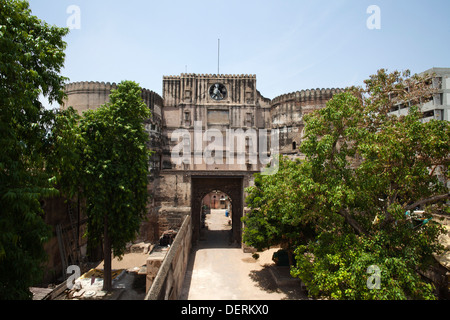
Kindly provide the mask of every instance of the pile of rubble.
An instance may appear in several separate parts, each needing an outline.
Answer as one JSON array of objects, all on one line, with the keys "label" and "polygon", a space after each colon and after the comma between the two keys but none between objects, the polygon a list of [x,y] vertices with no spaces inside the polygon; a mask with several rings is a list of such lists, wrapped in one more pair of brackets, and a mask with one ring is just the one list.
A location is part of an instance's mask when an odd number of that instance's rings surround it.
[{"label": "pile of rubble", "polygon": [[112,260],[112,284],[113,292],[108,294],[103,288],[103,261],[97,267],[90,270],[84,274],[79,278],[75,280],[73,287],[67,293],[68,299],[117,299],[125,291],[133,289],[133,284],[137,276],[146,276],[146,261],[150,253],[153,249],[154,245],[142,242],[143,243],[131,244],[127,247],[127,252],[120,260],[116,258]]}]

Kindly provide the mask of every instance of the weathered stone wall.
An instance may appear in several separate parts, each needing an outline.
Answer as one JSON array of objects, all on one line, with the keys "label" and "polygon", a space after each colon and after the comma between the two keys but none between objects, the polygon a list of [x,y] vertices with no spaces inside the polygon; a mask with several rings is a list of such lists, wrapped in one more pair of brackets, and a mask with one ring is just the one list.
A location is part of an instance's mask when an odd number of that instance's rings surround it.
[{"label": "weathered stone wall", "polygon": [[[180,295],[188,263],[192,240],[192,230],[191,217],[187,215],[176,237],[162,263],[147,295],[145,300],[177,300]],[[149,268],[147,272],[152,272],[153,268]],[[153,265],[151,261],[149,261],[149,265]]]},{"label": "weathered stone wall", "polygon": [[226,103],[243,105],[248,104],[256,104],[259,95],[256,89],[256,75],[225,75],[203,74],[182,74],[179,76],[163,76],[163,94],[165,102],[165,106],[177,106],[181,104],[203,105],[206,104],[214,104],[218,103],[209,96],[209,90],[211,86],[218,82],[223,83],[228,89],[228,93],[226,97],[222,102]]},{"label": "weathered stone wall", "polygon": [[272,120],[271,125],[273,130],[278,133],[280,146],[280,153],[285,154],[299,154],[298,148],[303,137],[303,132],[305,125],[303,120],[305,115],[317,110],[325,107],[327,102],[336,94],[342,92],[343,89],[322,89],[304,90],[279,96],[272,100],[271,105],[271,116]]},{"label": "weathered stone wall", "polygon": [[[148,190],[152,197],[148,207],[147,220],[141,225],[140,240],[153,242],[158,240],[164,231],[180,226],[185,216],[191,214],[193,202],[192,196],[194,192],[191,187],[191,176],[196,174],[206,175],[211,177],[227,175],[244,176],[244,188],[253,183],[253,173],[261,171],[262,165],[258,157],[260,153],[258,142],[252,140],[247,136],[244,153],[245,157],[244,163],[238,163],[235,153],[232,162],[227,156],[228,146],[226,141],[228,130],[241,130],[246,133],[264,130],[270,136],[273,129],[279,135],[280,153],[299,156],[298,147],[301,141],[304,126],[303,119],[304,115],[324,106],[340,89],[305,90],[280,96],[272,100],[263,97],[257,89],[256,75],[222,75],[200,74],[182,74],[178,76],[163,76],[163,97],[147,89],[142,89],[142,97],[152,112],[152,117],[144,124],[149,136],[149,148],[155,152],[149,164],[150,169]],[[67,99],[63,107],[72,106],[81,113],[86,110],[97,108],[108,101],[111,90],[117,88],[116,83],[94,82],[77,82],[66,85]],[[222,163],[207,164],[204,160],[199,163],[194,162],[195,128],[200,121],[202,134],[210,129],[218,129],[223,135]],[[176,141],[171,140],[173,132],[184,129],[190,138],[191,162],[174,164],[171,153],[174,147],[180,144],[180,140]],[[217,83],[224,85],[228,91],[223,100],[214,100],[210,94],[211,87]],[[210,142],[200,137],[201,148],[203,152]],[[249,157],[256,154],[257,161],[253,164]],[[237,150],[237,140],[233,139]]]},{"label": "weathered stone wall", "polygon": [[[71,202],[74,222],[69,219],[68,204],[67,199],[60,197],[53,197],[41,201],[41,205],[44,211],[44,215],[45,223],[52,227],[52,237],[44,245],[44,249],[48,256],[48,259],[45,264],[45,273],[42,280],[43,284],[51,284],[57,283],[58,279],[64,274],[61,252],[56,232],[56,228],[59,224],[64,232],[64,237],[68,239],[74,239],[78,238],[79,256],[80,261],[67,261],[72,264],[81,262],[86,256],[87,244],[87,239],[83,236],[87,227],[87,221],[84,212],[80,210],[80,217],[78,217],[78,210],[76,202]],[[66,253],[69,254],[70,247],[65,247]],[[70,224],[74,223],[73,230]],[[75,251],[76,246],[72,247]]]},{"label": "weathered stone wall", "polygon": [[[61,107],[64,108],[71,106],[81,114],[83,111],[90,110],[94,110],[106,103],[109,102],[109,96],[112,90],[117,89],[117,83],[91,81],[84,82],[75,82],[66,84],[65,88],[65,92],[68,96]],[[163,99],[156,93],[147,89],[142,89],[142,97],[144,101],[151,110],[154,116],[161,118],[162,116]]]},{"label": "weathered stone wall", "polygon": [[66,101],[64,103],[63,108],[72,107],[80,113],[92,109],[96,109],[109,100],[109,96],[112,89],[117,89],[117,85],[115,83],[95,82],[80,82],[70,83],[65,86],[65,91],[67,95]]},{"label": "weathered stone wall", "polygon": [[[261,168],[256,164],[246,164],[230,163],[226,158],[227,145],[226,144],[227,130],[241,129],[246,132],[248,130],[269,129],[270,134],[270,100],[263,97],[256,89],[256,75],[210,75],[182,74],[178,76],[168,76],[163,78],[164,114],[164,130],[163,135],[168,138],[168,142],[163,153],[163,163],[171,163],[171,170],[206,170],[219,171],[240,170],[244,171],[251,170],[257,171]],[[181,141],[171,141],[173,132],[182,129],[189,133],[191,153],[194,156],[194,140],[201,143],[201,150],[204,150],[209,143],[200,137],[200,140],[195,140],[194,131],[197,122],[201,122],[199,128],[204,132],[210,129],[218,129],[223,135],[223,154],[222,163],[207,164],[203,161],[197,164],[192,157],[190,162],[176,165],[170,162],[170,154],[174,147],[178,145]],[[210,96],[210,88],[217,83],[222,83],[227,89],[227,94],[223,100],[217,101]]]}]

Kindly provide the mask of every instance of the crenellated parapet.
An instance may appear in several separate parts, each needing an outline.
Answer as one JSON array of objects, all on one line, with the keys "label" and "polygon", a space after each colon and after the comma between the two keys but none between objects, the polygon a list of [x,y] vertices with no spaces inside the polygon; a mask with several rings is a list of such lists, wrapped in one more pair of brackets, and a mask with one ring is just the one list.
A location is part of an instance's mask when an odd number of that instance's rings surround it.
[{"label": "crenellated parapet", "polygon": [[163,76],[163,80],[179,80],[183,78],[189,78],[210,79],[219,79],[223,80],[234,79],[256,79],[256,75],[252,74],[231,74],[233,75],[227,74],[203,74],[187,73],[183,73],[179,75],[175,75]]},{"label": "crenellated parapet", "polygon": [[[117,89],[118,84],[109,82],[89,81],[85,81],[81,82],[76,82],[65,84],[65,92],[67,95],[66,101],[62,107],[71,106],[80,113],[92,109],[97,109],[102,105],[109,101],[109,96],[112,90]],[[162,117],[163,100],[161,96],[150,90],[143,88],[141,95],[144,101],[151,110],[154,116]]]},{"label": "crenellated parapet", "polygon": [[332,99],[334,95],[345,91],[339,88],[323,89],[302,90],[278,96],[271,101],[271,128],[278,133],[280,152],[284,154],[298,154],[297,146],[301,143],[303,135],[303,130],[305,126],[304,119],[305,115],[325,107],[327,102]]},{"label": "crenellated parapet", "polygon": [[306,102],[317,101],[330,100],[335,94],[340,93],[344,91],[343,89],[335,88],[322,89],[316,88],[318,89],[304,90],[298,91],[291,93],[281,95],[277,97],[272,100],[272,106],[276,107],[279,104],[295,101],[293,102]]},{"label": "crenellated parapet", "polygon": [[106,82],[90,81],[85,81],[81,82],[77,82],[69,83],[65,85],[65,91],[67,95],[82,93],[92,93],[98,91],[110,91],[113,89],[117,89],[117,84],[115,83]]},{"label": "crenellated parapet", "polygon": [[158,116],[160,119],[162,116],[162,110],[164,103],[163,98],[158,94],[153,91],[146,89],[142,89],[142,93],[141,95],[144,101],[151,110],[154,115],[154,116]]},{"label": "crenellated parapet", "polygon": [[314,111],[325,107],[327,102],[336,94],[345,91],[342,89],[331,88],[333,89],[319,89],[303,90],[278,96],[271,101],[271,109],[272,127],[277,128],[287,126],[296,126],[303,127],[303,116]]},{"label": "crenellated parapet", "polygon": [[[182,128],[188,129],[193,127],[195,121],[200,121],[209,127],[222,128],[261,128],[275,130],[279,135],[281,153],[297,152],[294,147],[300,144],[304,125],[304,115],[325,107],[327,102],[336,94],[343,92],[343,89],[336,88],[303,90],[281,95],[271,100],[263,97],[257,89],[256,74],[205,74],[183,73],[179,75],[163,76],[162,98],[159,94],[147,89],[142,89],[142,98],[152,112],[152,118],[146,122],[146,127],[151,137],[152,149],[161,151],[170,135],[171,130]],[[111,91],[118,88],[118,84],[111,82],[86,81],[69,83],[65,86],[67,97],[65,106],[72,106],[81,113],[86,110],[95,109],[108,102]],[[224,89],[222,99],[215,99],[213,95],[214,89],[218,85]],[[165,160],[159,159],[160,164]]]},{"label": "crenellated parapet", "polygon": [[[248,74],[235,75],[213,74],[203,74],[183,73],[180,75],[163,76],[163,95],[165,107],[178,107],[182,105],[251,105],[256,106],[259,97],[256,88],[256,75]],[[219,101],[210,97],[211,87],[219,83],[227,90],[224,98]]]}]

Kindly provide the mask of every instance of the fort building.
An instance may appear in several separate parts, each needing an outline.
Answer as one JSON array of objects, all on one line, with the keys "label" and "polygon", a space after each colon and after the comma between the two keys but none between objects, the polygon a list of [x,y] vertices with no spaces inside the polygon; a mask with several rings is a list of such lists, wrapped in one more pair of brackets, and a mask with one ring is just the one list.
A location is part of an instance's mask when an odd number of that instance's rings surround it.
[{"label": "fort building", "polygon": [[[162,80],[162,95],[147,89],[142,89],[142,98],[152,113],[151,118],[145,121],[145,129],[149,136],[148,147],[154,152],[149,162],[148,191],[151,196],[146,220],[142,223],[138,241],[156,244],[174,229],[184,236],[174,242],[166,263],[165,273],[159,280],[155,279],[159,257],[149,257],[147,261],[147,286],[156,287],[147,294],[154,295],[179,296],[179,284],[183,279],[190,247],[201,239],[204,214],[211,209],[225,209],[231,226],[230,241],[238,247],[242,247],[242,218],[246,213],[245,188],[254,185],[254,173],[272,174],[265,168],[276,169],[276,156],[280,154],[293,158],[304,158],[299,149],[303,138],[305,125],[304,116],[326,106],[327,102],[344,89],[308,89],[281,95],[272,99],[265,98],[257,89],[256,75],[181,74],[174,76],[164,76]],[[81,236],[87,221],[80,212],[80,205],[71,201],[67,204],[60,198],[45,204],[46,216],[54,219],[48,223],[57,225],[59,231],[46,250],[50,252],[52,268],[56,273],[60,254],[63,273],[69,263],[77,263],[86,252],[87,243]],[[106,82],[74,82],[64,86],[67,96],[62,108],[71,106],[81,114],[86,110],[95,109],[108,102],[111,91],[117,88],[117,84]],[[425,72],[434,74],[431,84],[438,89],[432,100],[421,106],[424,113],[423,122],[433,118],[448,121],[450,69],[434,68]],[[409,105],[401,103],[391,110],[391,115],[401,115],[407,112]],[[447,269],[433,273],[432,277],[442,278]],[[63,222],[58,214],[61,210],[69,213]],[[70,237],[75,239],[76,248],[70,245]],[[169,285],[166,279],[179,279]],[[93,255],[101,258],[102,253],[98,252]],[[66,248],[69,254],[64,255]]]},{"label": "fort building", "polygon": [[[153,241],[161,236],[165,231],[178,228],[186,215],[191,215],[193,227],[193,241],[198,240],[201,226],[201,213],[205,198],[213,192],[219,192],[228,199],[232,224],[232,240],[240,246],[242,238],[241,218],[245,213],[245,189],[253,184],[254,174],[273,164],[273,156],[277,154],[287,155],[293,158],[302,157],[299,150],[304,131],[305,124],[303,120],[305,115],[323,107],[334,95],[343,91],[342,89],[309,89],[281,95],[272,99],[265,98],[258,90],[256,75],[191,74],[186,73],[174,76],[163,76],[162,96],[147,89],[142,89],[142,98],[152,112],[152,117],[145,124],[149,137],[149,147],[155,152],[150,162],[149,191],[152,196],[148,211],[148,218],[140,233],[144,240]],[[63,107],[71,106],[80,112],[90,109],[95,109],[106,102],[112,89],[117,87],[116,83],[94,82],[78,82],[66,84],[67,99]],[[425,72],[435,74],[433,80],[439,91],[431,102],[424,106],[430,117],[448,120],[448,97],[450,68],[434,68]],[[401,104],[392,114],[400,114],[406,110]]]},{"label": "fort building", "polygon": [[[257,77],[252,75],[182,74],[175,76],[163,76],[162,97],[153,91],[142,89],[142,98],[152,112],[152,118],[146,122],[145,127],[149,135],[149,147],[155,152],[150,163],[149,191],[152,195],[147,222],[142,226],[141,235],[147,241],[158,239],[165,231],[178,228],[186,215],[191,215],[193,227],[193,241],[198,240],[201,226],[201,215],[203,199],[216,190],[228,199],[232,226],[232,241],[240,246],[242,238],[241,218],[245,213],[245,188],[253,184],[253,174],[262,171],[273,155],[279,153],[297,157],[301,156],[298,147],[301,141],[304,128],[303,116],[324,106],[334,95],[343,89],[320,89],[304,90],[279,96],[272,100],[264,97],[257,89]],[[94,82],[77,82],[67,84],[65,88],[67,97],[63,107],[71,106],[81,114],[84,110],[95,109],[107,102],[112,89],[117,89],[116,83]],[[209,162],[206,153],[214,160]],[[173,157],[182,154],[178,161]],[[260,161],[262,156],[267,161]]]}]

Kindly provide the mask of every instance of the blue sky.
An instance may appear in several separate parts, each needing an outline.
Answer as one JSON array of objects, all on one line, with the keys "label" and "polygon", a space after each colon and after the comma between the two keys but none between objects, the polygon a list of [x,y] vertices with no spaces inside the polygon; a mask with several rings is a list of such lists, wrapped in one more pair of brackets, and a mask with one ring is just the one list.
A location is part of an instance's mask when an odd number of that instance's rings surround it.
[{"label": "blue sky", "polygon": [[[217,73],[217,41],[221,39],[220,74],[256,74],[258,90],[266,97],[272,99],[279,95],[303,89],[343,87],[354,85],[363,85],[363,81],[379,69],[400,70],[409,69],[415,74],[433,67],[450,67],[450,0],[409,1],[399,0],[329,0],[325,1],[279,0],[183,0],[146,1],[140,0],[29,0],[34,15],[56,26],[66,26],[71,14],[66,11],[71,4],[80,7],[80,28],[72,30],[65,40],[67,44],[65,68],[62,73],[72,81],[100,81],[119,82],[123,80],[134,80],[143,87],[161,94],[163,76],[185,73]],[[372,16],[366,10],[371,4],[380,7],[381,29],[367,29],[366,21]]]}]

